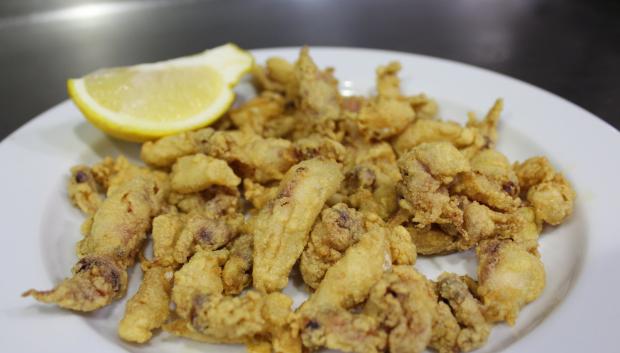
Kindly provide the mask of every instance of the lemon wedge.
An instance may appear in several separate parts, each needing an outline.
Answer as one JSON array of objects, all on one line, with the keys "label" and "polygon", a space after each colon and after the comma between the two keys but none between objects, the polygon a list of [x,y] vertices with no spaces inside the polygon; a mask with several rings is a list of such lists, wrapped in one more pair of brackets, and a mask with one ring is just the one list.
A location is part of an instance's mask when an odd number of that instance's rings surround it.
[{"label": "lemon wedge", "polygon": [[91,123],[105,132],[120,139],[139,142],[205,126],[214,122],[226,112],[234,100],[234,93],[232,88],[253,65],[253,57],[233,44],[226,44],[195,55],[159,62],[126,67],[111,68],[98,70],[81,78],[68,80],[68,93],[73,101]]}]

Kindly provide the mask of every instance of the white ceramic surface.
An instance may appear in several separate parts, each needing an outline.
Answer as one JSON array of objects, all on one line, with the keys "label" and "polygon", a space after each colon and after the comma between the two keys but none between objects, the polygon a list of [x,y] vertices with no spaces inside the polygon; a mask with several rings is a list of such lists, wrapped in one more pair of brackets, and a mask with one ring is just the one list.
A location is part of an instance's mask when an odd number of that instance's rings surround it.
[{"label": "white ceramic surface", "polygon": [[[403,90],[408,93],[424,92],[439,101],[441,117],[462,122],[470,109],[483,115],[497,97],[505,98],[505,108],[499,129],[500,141],[498,148],[512,160],[522,160],[533,155],[544,154],[570,179],[578,193],[575,212],[570,220],[558,228],[547,228],[541,238],[541,253],[547,272],[547,286],[541,298],[524,308],[515,327],[500,325],[495,327],[487,345],[478,352],[536,352],[546,350],[566,352],[618,352],[617,337],[620,308],[616,298],[620,288],[620,238],[615,220],[620,192],[616,179],[619,174],[620,133],[583,109],[550,93],[514,79],[467,65],[434,58],[403,53],[365,49],[337,48],[312,48],[311,53],[319,65],[335,67],[343,93],[367,94],[373,92],[375,67],[391,60],[399,60],[404,68],[401,73]],[[242,346],[215,346],[191,342],[160,334],[149,344],[140,346],[122,343],[115,333],[124,308],[124,300],[92,314],[76,314],[38,303],[30,298],[21,298],[20,293],[29,288],[50,288],[68,274],[75,259],[74,246],[80,235],[79,231],[82,215],[69,204],[65,191],[69,168],[76,163],[93,163],[108,155],[126,154],[137,160],[139,146],[108,138],[86,122],[71,102],[65,101],[34,119],[0,143],[0,215],[2,222],[0,257],[0,352],[243,352]],[[419,260],[417,267],[432,278],[444,270],[475,275],[476,258],[470,253]],[[297,48],[253,50],[259,64],[273,54],[292,60],[297,56]],[[292,282],[286,290],[299,304],[306,296]],[[238,99],[243,101],[253,93],[246,81],[238,87]],[[139,271],[134,270],[129,295],[137,288]]]}]

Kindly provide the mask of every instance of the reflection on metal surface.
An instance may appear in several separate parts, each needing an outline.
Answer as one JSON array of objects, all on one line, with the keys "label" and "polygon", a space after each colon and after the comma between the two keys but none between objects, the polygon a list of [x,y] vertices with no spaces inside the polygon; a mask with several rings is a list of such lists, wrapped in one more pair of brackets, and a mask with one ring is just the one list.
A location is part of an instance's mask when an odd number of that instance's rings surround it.
[{"label": "reflection on metal surface", "polygon": [[138,10],[143,10],[152,8],[169,6],[196,2],[196,0],[153,0],[149,1],[141,1],[109,2],[95,3],[79,5],[48,11],[13,17],[12,18],[0,19],[0,29],[8,27],[29,24],[36,24],[53,22],[58,21],[66,21],[91,19],[108,15]]}]

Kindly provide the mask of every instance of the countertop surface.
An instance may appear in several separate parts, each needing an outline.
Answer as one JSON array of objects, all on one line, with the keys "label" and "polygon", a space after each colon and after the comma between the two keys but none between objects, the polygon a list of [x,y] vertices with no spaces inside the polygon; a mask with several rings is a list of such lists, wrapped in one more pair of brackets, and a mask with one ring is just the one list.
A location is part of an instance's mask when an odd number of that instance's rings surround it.
[{"label": "countertop surface", "polygon": [[546,89],[583,107],[619,129],[620,123],[620,1],[554,0],[447,0],[413,1],[325,0],[262,1],[222,0],[81,1],[53,0],[5,0],[0,3],[0,140],[38,114],[67,98],[65,85],[67,78],[80,76],[98,68],[155,61],[190,54],[227,42],[234,42],[245,48],[311,45],[379,48],[429,55],[468,63],[505,74]]}]

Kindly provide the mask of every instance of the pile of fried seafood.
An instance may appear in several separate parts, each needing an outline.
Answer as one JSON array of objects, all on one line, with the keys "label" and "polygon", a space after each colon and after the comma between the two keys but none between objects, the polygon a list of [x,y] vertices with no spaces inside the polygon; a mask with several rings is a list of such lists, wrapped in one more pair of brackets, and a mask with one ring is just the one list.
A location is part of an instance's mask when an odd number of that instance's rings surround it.
[{"label": "pile of fried seafood", "polygon": [[[144,275],[138,290],[128,301],[117,332],[125,341],[145,343],[159,330],[202,342],[246,344],[248,352],[309,352],[323,347],[351,352],[414,353],[430,348],[441,353],[468,352],[485,344],[494,323],[514,324],[521,308],[541,295],[545,285],[545,272],[537,247],[543,225],[559,225],[572,214],[575,193],[566,179],[543,156],[513,163],[495,149],[502,100],[498,100],[482,119],[471,113],[465,126],[437,119],[437,103],[423,95],[406,96],[400,91],[399,63],[393,62],[376,70],[376,96],[341,96],[332,69],[320,70],[304,47],[295,63],[273,57],[252,73],[260,94],[229,112],[214,126],[143,143],[140,155],[148,167],[132,164],[125,157],[107,158],[93,166],[74,166],[68,187],[69,198],[86,216],[71,276],[49,291],[30,290],[24,294],[74,311],[94,311],[126,295],[129,268],[138,260]],[[470,250],[475,251],[478,263],[476,278],[449,272],[430,280],[414,268],[416,258]],[[298,309],[283,291],[292,273],[300,273],[309,297]],[[146,242],[152,242],[152,255],[144,255]]]}]

